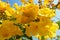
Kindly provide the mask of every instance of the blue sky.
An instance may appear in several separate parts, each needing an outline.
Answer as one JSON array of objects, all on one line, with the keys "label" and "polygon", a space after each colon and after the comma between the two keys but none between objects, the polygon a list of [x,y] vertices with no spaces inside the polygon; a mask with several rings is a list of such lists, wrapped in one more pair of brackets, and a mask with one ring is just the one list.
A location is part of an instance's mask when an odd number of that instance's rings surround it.
[{"label": "blue sky", "polygon": [[[56,9],[56,17],[53,18],[53,19],[55,22],[59,20],[60,20],[60,10]],[[19,1],[21,0],[9,0],[9,2],[12,6],[14,3],[18,3],[18,5],[19,5],[23,4]],[[58,0],[54,0],[53,4],[54,3],[57,4],[58,2]],[[58,30],[57,33],[57,35],[60,35],[60,30]],[[37,1],[39,0],[35,0],[35,3],[39,2]],[[35,40],[39,40],[37,38],[33,38]],[[5,1],[7,0],[2,0]]]}]

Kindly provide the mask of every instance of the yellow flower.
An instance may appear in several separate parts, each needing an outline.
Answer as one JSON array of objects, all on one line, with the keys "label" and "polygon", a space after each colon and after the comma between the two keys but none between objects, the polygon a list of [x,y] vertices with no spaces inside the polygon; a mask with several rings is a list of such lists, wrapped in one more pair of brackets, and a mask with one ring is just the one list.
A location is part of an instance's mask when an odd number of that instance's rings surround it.
[{"label": "yellow flower", "polygon": [[[45,38],[49,38],[56,37],[56,32],[58,29],[58,25],[55,23],[50,24],[52,25],[48,25],[41,27],[40,26],[39,33],[40,36],[45,36]],[[49,27],[46,27],[47,26]],[[44,29],[44,30],[43,31],[43,29]]]},{"label": "yellow flower", "polygon": [[19,13],[15,13],[14,16],[16,19],[16,21],[14,22],[24,24],[28,23],[32,21],[32,19]]},{"label": "yellow flower", "polygon": [[14,16],[16,19],[16,23],[21,23],[21,22],[22,18],[21,20],[22,16],[22,15],[18,13],[19,14],[15,13]]},{"label": "yellow flower", "polygon": [[[49,31],[47,36],[49,36],[46,38],[51,37],[49,38],[56,37],[56,32],[59,28],[58,24],[54,23],[51,24],[53,25],[49,25],[49,30],[47,31]],[[45,35],[45,37],[46,37],[46,36]]]},{"label": "yellow flower", "polygon": [[44,4],[45,6],[48,2],[48,0],[44,0]]},{"label": "yellow flower", "polygon": [[[38,33],[41,37],[42,36],[48,35],[49,31],[48,32],[49,28],[47,27],[42,26],[42,28],[39,24],[38,26],[39,23],[35,22],[31,22],[29,26],[26,26],[26,34],[28,37],[37,35]],[[44,29],[44,30],[43,31],[43,29]]]},{"label": "yellow flower", "polygon": [[14,6],[16,9],[17,10],[21,9],[20,8],[16,2],[14,5]]},{"label": "yellow flower", "polygon": [[47,36],[43,36],[46,38],[50,38],[49,35],[45,35]]},{"label": "yellow flower", "polygon": [[11,13],[10,13],[6,10],[5,12],[7,16],[12,16]]},{"label": "yellow flower", "polygon": [[[47,27],[40,27],[38,32],[40,36],[43,36],[48,35],[49,31],[48,32],[49,28]],[[43,31],[43,29],[44,29],[44,30]]]},{"label": "yellow flower", "polygon": [[55,16],[56,14],[55,15],[55,10],[45,7],[39,10],[39,15],[43,16],[50,17],[50,18]]},{"label": "yellow flower", "polygon": [[5,5],[6,7],[6,3],[1,1],[0,2],[0,6],[1,10],[0,8],[0,13],[4,12],[6,10]]},{"label": "yellow flower", "polygon": [[[4,19],[2,20],[2,24],[0,24],[0,40],[5,40],[5,39],[9,39],[11,37],[16,35],[22,36],[23,35],[22,30],[17,25],[14,24],[15,22],[16,24],[23,24],[24,25],[23,28],[25,28],[27,30],[25,32],[28,37],[34,36],[37,35],[37,37],[39,37],[41,39],[41,36],[44,36],[45,38],[49,38],[49,37],[51,38],[56,36],[56,31],[58,30],[59,27],[58,26],[56,23],[53,23],[51,19],[52,17],[54,17],[56,14],[55,14],[55,10],[48,8],[46,5],[49,5],[50,2],[52,2],[52,0],[44,0],[44,5],[42,5],[40,6],[41,8],[39,9],[39,6],[33,3],[33,0],[21,0],[22,3],[26,5],[18,6],[16,3],[14,5],[15,8],[13,8],[10,6],[10,4],[0,1],[0,7],[1,9],[0,9],[0,18],[6,15],[4,15],[2,16],[2,14],[4,14],[5,13],[7,15],[7,18],[12,18],[12,17],[15,18],[16,20],[13,21],[12,20],[9,20],[9,19],[5,20]],[[59,10],[60,5],[57,6]],[[25,25],[26,23],[27,25]],[[27,2],[27,1],[29,1]],[[30,2],[28,3],[28,2]],[[27,4],[26,4],[27,3]],[[16,8],[16,9],[15,9]]]},{"label": "yellow flower", "polygon": [[37,24],[41,26],[40,27],[46,26],[47,25],[51,25],[52,22],[50,18],[45,16],[39,16],[38,19],[39,19],[38,23],[40,24]]},{"label": "yellow flower", "polygon": [[[16,19],[18,23],[22,23],[22,24],[25,24],[30,22],[37,17],[38,14],[38,6],[34,4],[28,4],[29,5],[21,6],[20,9],[18,9],[14,15],[16,16]],[[17,14],[16,13],[17,13]],[[15,15],[16,14],[16,15]]]},{"label": "yellow flower", "polygon": [[53,1],[54,0],[44,0],[44,5],[48,5],[49,3]]},{"label": "yellow flower", "polygon": [[51,31],[56,32],[57,31],[59,27],[58,24],[54,23],[53,22],[50,28]]},{"label": "yellow flower", "polygon": [[12,21],[4,20],[6,21],[3,21],[1,26],[0,29],[0,38],[7,39],[13,36],[18,35],[22,35],[22,32],[19,27],[14,25]]},{"label": "yellow flower", "polygon": [[38,6],[34,4],[29,4],[27,5],[23,7],[22,6],[22,11],[23,15],[24,15],[32,19],[36,17],[38,14]]},{"label": "yellow flower", "polygon": [[5,14],[5,12],[7,16],[10,16],[14,14],[15,10],[14,9],[10,7],[10,4],[0,1],[0,6],[1,10],[0,8],[0,13],[4,14],[3,13]]},{"label": "yellow flower", "polygon": [[31,22],[33,20],[31,18],[24,16],[22,16],[21,21],[22,24],[25,24]]},{"label": "yellow flower", "polygon": [[38,32],[39,28],[37,24],[38,23],[32,22],[31,21],[30,26],[26,26],[26,34],[28,37],[35,36]]},{"label": "yellow flower", "polygon": [[[40,26],[42,25],[38,22],[31,22],[30,25],[25,27],[26,29],[26,34],[28,37],[37,35],[38,33],[40,36],[44,36],[46,38],[50,37],[51,38],[57,36],[55,35],[57,30],[58,30],[58,25],[54,23],[51,22],[50,26],[49,24],[48,24],[44,26]],[[44,29],[44,30],[43,31],[43,29]]]},{"label": "yellow flower", "polygon": [[5,12],[7,16],[11,16],[15,14],[15,9],[10,7],[10,4],[6,4],[6,8],[5,6],[6,10]]},{"label": "yellow flower", "polygon": [[14,14],[15,12],[15,10],[9,6],[11,5],[7,3],[1,1],[0,4],[0,9],[1,7],[0,12],[0,13],[4,13],[5,12],[7,16],[10,16]]},{"label": "yellow flower", "polygon": [[0,8],[0,13],[4,12],[5,10],[6,9],[2,6],[0,6],[1,10]]}]

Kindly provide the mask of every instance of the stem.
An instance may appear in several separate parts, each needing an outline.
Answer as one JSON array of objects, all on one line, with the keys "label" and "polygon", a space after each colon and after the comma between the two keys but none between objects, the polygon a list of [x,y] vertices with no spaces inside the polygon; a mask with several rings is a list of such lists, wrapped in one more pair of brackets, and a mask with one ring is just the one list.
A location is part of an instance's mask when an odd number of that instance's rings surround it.
[{"label": "stem", "polygon": [[39,5],[39,9],[42,4],[42,0],[38,0]]}]

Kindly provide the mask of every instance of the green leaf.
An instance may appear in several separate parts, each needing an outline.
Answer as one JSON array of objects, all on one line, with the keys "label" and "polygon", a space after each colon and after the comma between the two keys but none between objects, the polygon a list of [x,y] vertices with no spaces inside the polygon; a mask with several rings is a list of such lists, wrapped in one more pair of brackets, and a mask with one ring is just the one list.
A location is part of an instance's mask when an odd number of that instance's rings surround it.
[{"label": "green leaf", "polygon": [[28,37],[25,33],[22,37],[23,40],[33,40],[32,37],[33,36],[29,37]]},{"label": "green leaf", "polygon": [[58,34],[57,36],[57,40],[60,40],[60,36]]},{"label": "green leaf", "polygon": [[8,40],[16,40],[16,36],[12,37]]},{"label": "green leaf", "polygon": [[41,36],[41,40],[45,40],[44,36]]},{"label": "green leaf", "polygon": [[59,30],[60,28],[60,21],[55,22],[59,25]]}]

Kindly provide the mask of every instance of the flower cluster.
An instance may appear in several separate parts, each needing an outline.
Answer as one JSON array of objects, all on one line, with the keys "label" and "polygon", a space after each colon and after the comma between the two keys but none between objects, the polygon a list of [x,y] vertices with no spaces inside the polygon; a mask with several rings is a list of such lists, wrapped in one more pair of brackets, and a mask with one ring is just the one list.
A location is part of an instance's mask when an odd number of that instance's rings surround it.
[{"label": "flower cluster", "polygon": [[[54,23],[51,19],[51,18],[55,17],[56,13],[55,14],[55,9],[52,8],[54,7],[51,8],[47,6],[51,4],[50,3],[54,0],[44,0],[44,4],[39,6],[38,4],[34,4],[34,1],[32,0],[27,0],[29,1],[23,0],[21,0],[22,4],[22,6],[17,6],[19,5],[15,3],[14,6],[14,8],[10,6],[10,4],[9,3],[0,1],[0,40],[4,39],[2,40],[8,39],[13,36],[20,35],[18,36],[22,36],[25,35],[29,37],[39,35],[40,37],[43,36],[46,38],[48,37],[49,38],[55,37],[56,36],[56,32],[59,28],[58,24]],[[60,9],[60,4],[56,7],[59,9]],[[48,5],[48,3],[49,3],[49,4]],[[21,27],[21,25],[22,25],[22,26]],[[26,30],[23,30],[24,29]]]}]

